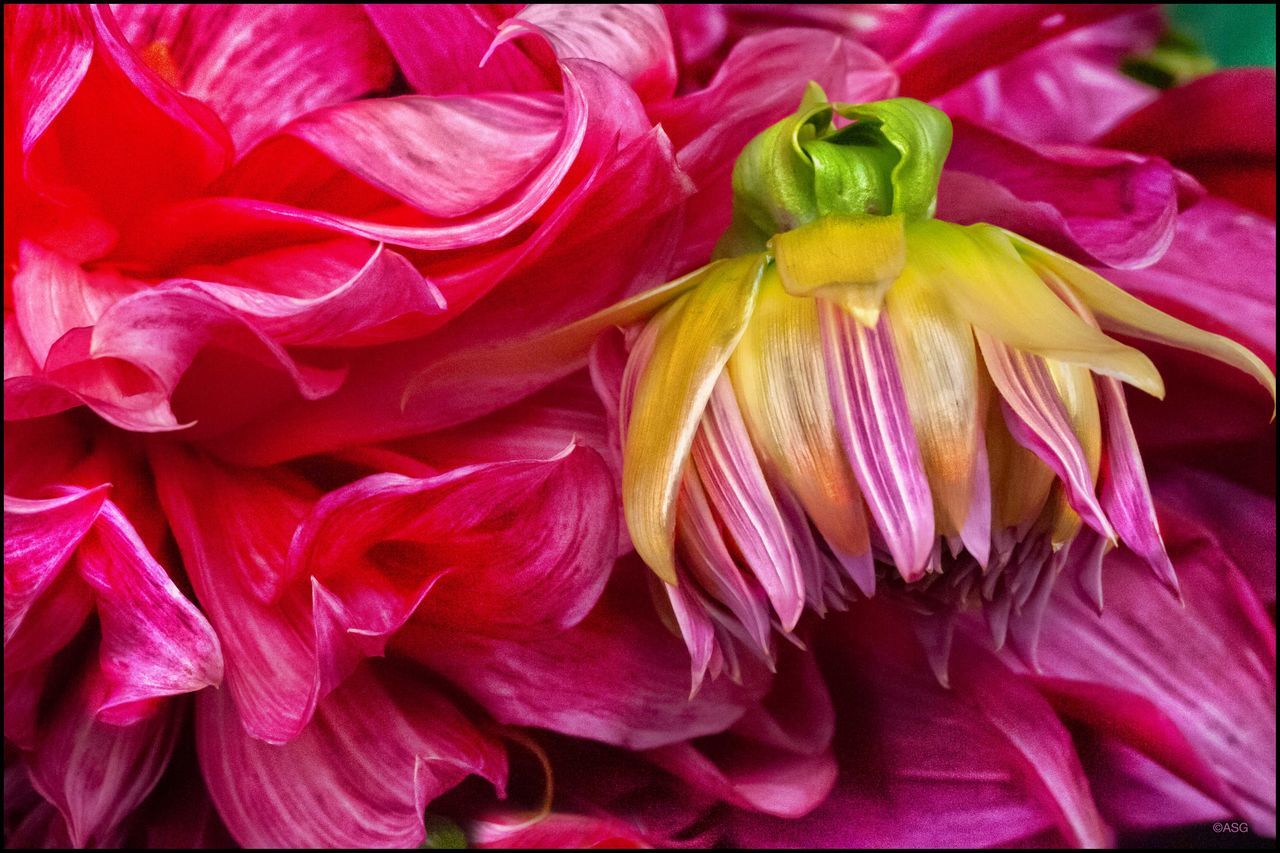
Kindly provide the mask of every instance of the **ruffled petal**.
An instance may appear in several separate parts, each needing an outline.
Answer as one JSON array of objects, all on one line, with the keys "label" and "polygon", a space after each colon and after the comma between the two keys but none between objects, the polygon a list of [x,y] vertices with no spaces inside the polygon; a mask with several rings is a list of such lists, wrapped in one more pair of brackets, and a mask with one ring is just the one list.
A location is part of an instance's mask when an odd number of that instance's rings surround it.
[{"label": "ruffled petal", "polygon": [[650,4],[533,4],[502,23],[486,57],[502,44],[527,34],[535,34],[545,38],[560,60],[578,58],[596,61],[616,72],[633,87],[643,102],[669,97],[673,93],[676,81],[674,50],[666,20],[659,6]]},{"label": "ruffled petal", "polygon": [[453,629],[435,630],[428,619],[412,619],[393,641],[393,650],[420,661],[451,679],[503,724],[535,726],[636,749],[656,747],[720,731],[732,725],[767,690],[767,674],[760,667],[744,666],[741,687],[724,677],[703,685],[696,698],[689,699],[689,652],[659,619],[647,602],[645,570],[634,559],[615,566],[612,583],[591,613],[574,628],[545,638],[525,640],[491,639]]},{"label": "ruffled petal", "polygon": [[497,4],[366,4],[365,9],[389,47],[408,83],[416,92],[431,95],[464,94],[487,92],[527,92],[553,90],[558,73],[549,50],[531,52],[525,49],[529,42],[519,42],[490,50],[500,22],[515,12],[517,7]]},{"label": "ruffled petal", "polygon": [[75,489],[60,497],[37,500],[4,496],[5,545],[4,550],[4,618],[6,653],[9,641],[17,632],[36,600],[50,587],[96,521],[104,506],[110,487],[105,485],[92,489]]},{"label": "ruffled petal", "polygon": [[995,224],[1073,256],[1091,258],[1106,266],[1129,269],[1145,266],[1159,259],[1172,242],[1178,212],[1203,194],[1196,183],[1161,159],[1127,152],[1063,145],[1034,147],[962,119],[955,119],[953,143],[940,184],[938,217],[953,222]]},{"label": "ruffled petal", "polygon": [[292,742],[277,746],[254,739],[244,731],[230,696],[224,691],[208,691],[199,698],[196,733],[201,766],[213,800],[236,841],[247,847],[414,847],[424,840],[423,812],[431,801],[474,772],[501,787],[505,782],[507,762],[500,746],[481,734],[454,706],[429,687],[397,673],[365,666],[320,704],[314,719]]},{"label": "ruffled petal", "polygon": [[173,86],[207,104],[217,113],[241,152],[295,117],[327,105],[352,100],[389,84],[393,74],[392,60],[366,15],[356,7],[320,4],[295,6],[174,4],[120,4],[113,11],[123,33],[143,57],[162,55]]},{"label": "ruffled petal", "polygon": [[97,523],[76,553],[80,571],[94,592],[102,634],[100,661],[106,690],[94,712],[102,722],[124,726],[150,713],[155,705],[153,700],[218,685],[222,680],[223,662],[218,639],[202,614],[185,598],[139,538],[131,524],[113,503],[107,500]]}]

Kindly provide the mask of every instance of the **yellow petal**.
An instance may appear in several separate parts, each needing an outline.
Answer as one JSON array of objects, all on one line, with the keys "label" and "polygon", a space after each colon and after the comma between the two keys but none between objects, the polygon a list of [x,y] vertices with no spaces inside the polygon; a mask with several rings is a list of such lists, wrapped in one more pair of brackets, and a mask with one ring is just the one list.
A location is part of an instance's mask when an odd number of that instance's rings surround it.
[{"label": "yellow petal", "polygon": [[783,287],[794,296],[819,296],[840,304],[864,325],[875,326],[886,291],[902,270],[906,255],[904,221],[902,215],[880,216],[863,216],[831,214],[775,236],[770,241]]},{"label": "yellow petal", "polygon": [[1017,528],[1033,520],[1040,514],[1055,478],[1052,470],[1032,452],[1017,442],[1008,431],[1001,407],[995,400],[993,388],[988,390],[994,400],[988,409],[985,434],[987,447],[992,499],[993,531],[1005,528]]},{"label": "yellow petal", "polygon": [[745,329],[755,305],[764,256],[755,255],[714,263],[699,285],[663,309],[651,322],[660,324],[651,357],[637,383],[624,450],[623,469],[624,510],[631,537],[639,555],[665,582],[676,583],[673,552],[678,488],[682,472],[689,457],[693,439],[713,387]]},{"label": "yellow petal", "polygon": [[[1073,431],[1079,441],[1095,486],[1100,468],[1102,448],[1102,436],[1100,414],[1093,378],[1088,368],[1047,359],[1046,365],[1056,389],[1066,408]],[[1051,542],[1056,549],[1072,539],[1081,528],[1082,518],[1068,503],[1066,490],[1062,483],[1055,483],[1043,516],[1044,527],[1050,532]]]},{"label": "yellow petal", "polygon": [[1244,346],[1225,337],[1199,329],[1150,306],[1088,269],[1054,252],[1022,238],[1011,237],[1023,256],[1043,274],[1055,275],[1070,286],[1099,318],[1108,330],[1193,351],[1218,360],[1250,375],[1266,388],[1275,403],[1276,397],[1276,377],[1262,360]]},{"label": "yellow petal", "polygon": [[450,392],[459,393],[448,383],[465,382],[465,392],[477,395],[491,393],[495,387],[511,390],[511,401],[583,366],[590,349],[600,332],[612,326],[625,326],[649,316],[663,306],[687,292],[715,273],[723,261],[717,261],[673,281],[620,302],[574,323],[534,336],[492,346],[465,350],[435,362],[412,378],[402,395],[402,409],[415,397],[444,382]]},{"label": "yellow petal", "polygon": [[1076,316],[1024,262],[1005,233],[989,225],[958,226],[932,219],[907,225],[908,260],[946,296],[957,315],[1013,348],[1048,358],[1082,365],[1101,374],[1117,377],[1158,397],[1163,395],[1163,385],[1157,370],[1145,354],[1111,339]]},{"label": "yellow petal", "polygon": [[729,364],[730,374],[742,411],[760,455],[771,463],[830,545],[851,556],[869,553],[869,541],[863,503],[853,475],[840,444],[827,385],[826,369],[815,300],[787,295],[774,268],[769,267],[762,278],[756,312]]},{"label": "yellow petal", "polygon": [[975,465],[978,456],[979,414],[978,360],[971,327],[955,315],[946,300],[914,267],[908,265],[889,291],[886,298],[900,374],[934,500],[940,532],[949,535],[958,533],[968,515]]}]

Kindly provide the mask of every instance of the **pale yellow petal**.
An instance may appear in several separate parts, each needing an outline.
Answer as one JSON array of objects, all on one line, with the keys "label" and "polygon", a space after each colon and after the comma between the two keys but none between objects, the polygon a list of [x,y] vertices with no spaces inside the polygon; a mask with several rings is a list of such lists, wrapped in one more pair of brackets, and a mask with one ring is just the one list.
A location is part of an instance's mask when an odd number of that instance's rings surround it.
[{"label": "pale yellow petal", "polygon": [[1158,342],[1199,353],[1220,361],[1250,375],[1266,388],[1274,403],[1276,398],[1276,377],[1259,357],[1242,345],[1225,337],[1205,331],[1175,318],[1147,304],[1088,269],[1048,249],[1018,237],[1011,237],[1028,262],[1043,272],[1057,276],[1071,287],[1098,317],[1104,328],[1122,334]]},{"label": "pale yellow petal", "polygon": [[815,300],[787,295],[774,268],[770,266],[762,280],[757,310],[729,364],[730,374],[745,419],[760,455],[769,461],[801,503],[823,536],[836,548],[849,555],[865,554],[870,550],[865,512],[858,487],[840,444],[827,385],[826,371]]},{"label": "pale yellow petal", "polygon": [[907,225],[908,262],[919,269],[948,299],[957,315],[1014,349],[1084,366],[1101,374],[1113,376],[1157,396],[1163,396],[1163,384],[1153,364],[1143,353],[1109,338],[1077,317],[1022,259],[1004,232],[989,225],[958,226],[933,219]]},{"label": "pale yellow petal", "polygon": [[663,309],[652,322],[661,323],[651,357],[638,382],[630,415],[623,461],[624,510],[631,537],[639,555],[665,582],[676,583],[673,553],[677,497],[681,473],[690,454],[693,438],[713,387],[745,329],[755,305],[764,256],[749,256],[714,263],[698,286]]},{"label": "pale yellow petal", "polygon": [[783,287],[793,296],[820,296],[841,305],[864,325],[874,326],[883,302],[885,292],[901,272],[906,256],[904,221],[903,216],[863,216],[830,214],[787,232],[775,235],[770,241]]},{"label": "pale yellow petal", "polygon": [[1035,520],[1041,512],[1055,479],[1052,470],[1031,451],[1021,445],[1012,437],[1006,425],[1002,410],[994,395],[993,389],[989,389],[993,400],[988,409],[985,433],[991,484],[993,529],[1018,528]]},{"label": "pale yellow petal", "polygon": [[910,264],[890,289],[886,298],[900,374],[934,501],[940,532],[950,536],[959,532],[968,514],[980,435],[979,418],[978,358],[970,325],[956,316],[946,299]]}]

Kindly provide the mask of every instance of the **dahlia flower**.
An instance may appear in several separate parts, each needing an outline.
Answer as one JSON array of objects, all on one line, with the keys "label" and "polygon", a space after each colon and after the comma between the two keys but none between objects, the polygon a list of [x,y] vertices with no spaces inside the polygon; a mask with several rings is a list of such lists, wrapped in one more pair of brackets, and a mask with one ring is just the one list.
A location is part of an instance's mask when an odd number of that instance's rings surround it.
[{"label": "dahlia flower", "polygon": [[1222,71],[1162,92],[1119,73],[1121,59],[1150,50],[1164,25],[1155,8],[1122,6],[378,5],[5,7],[5,833],[7,846],[773,846],[1101,845],[1216,819],[1274,836],[1274,479],[1274,435],[1255,378],[1274,392],[1274,201],[1274,74]]}]

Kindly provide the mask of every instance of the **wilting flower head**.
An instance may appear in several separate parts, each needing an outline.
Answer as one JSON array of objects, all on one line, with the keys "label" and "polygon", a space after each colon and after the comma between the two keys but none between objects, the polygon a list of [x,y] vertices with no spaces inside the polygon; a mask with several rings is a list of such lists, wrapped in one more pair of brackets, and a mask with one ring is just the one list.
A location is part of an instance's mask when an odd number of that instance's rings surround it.
[{"label": "wilting flower head", "polygon": [[1250,373],[1274,393],[1274,376],[1249,350],[1156,311],[1075,262],[1009,231],[986,224],[963,226],[934,219],[938,180],[950,141],[950,122],[941,111],[904,97],[861,105],[832,104],[812,85],[799,110],[753,139],[734,166],[734,222],[716,249],[720,259],[671,284],[617,306],[565,332],[571,336],[634,320],[618,375],[626,521],[638,553],[666,584],[674,615],[693,656],[695,684],[705,672],[735,671],[738,645],[771,656],[771,626],[790,633],[805,610],[838,607],[856,589],[871,596],[879,582],[931,613],[980,604],[1002,644],[1014,613],[1030,626],[1025,649],[1034,655],[1035,623],[1057,575],[1071,561],[1100,608],[1100,557],[1118,542],[1135,551],[1175,593],[1177,582],[1164,549],[1119,383],[1162,397],[1162,379],[1145,354],[1106,335],[1103,329],[1201,352]]}]

